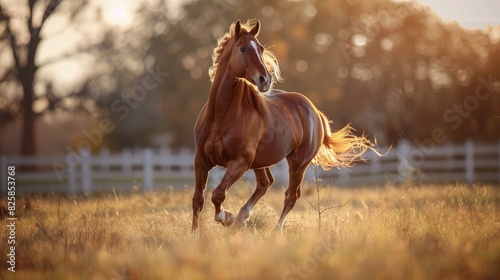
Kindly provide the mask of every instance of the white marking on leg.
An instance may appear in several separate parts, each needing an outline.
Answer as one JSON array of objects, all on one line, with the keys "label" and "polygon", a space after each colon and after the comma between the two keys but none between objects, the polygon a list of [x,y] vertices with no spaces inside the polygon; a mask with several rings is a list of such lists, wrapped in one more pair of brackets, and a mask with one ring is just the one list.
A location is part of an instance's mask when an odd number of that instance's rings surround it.
[{"label": "white marking on leg", "polygon": [[281,219],[278,223],[278,228],[280,235],[283,235],[283,233],[284,219],[282,222]]},{"label": "white marking on leg", "polygon": [[215,216],[215,220],[219,222],[224,222],[225,220],[225,214],[224,210],[222,210]]}]

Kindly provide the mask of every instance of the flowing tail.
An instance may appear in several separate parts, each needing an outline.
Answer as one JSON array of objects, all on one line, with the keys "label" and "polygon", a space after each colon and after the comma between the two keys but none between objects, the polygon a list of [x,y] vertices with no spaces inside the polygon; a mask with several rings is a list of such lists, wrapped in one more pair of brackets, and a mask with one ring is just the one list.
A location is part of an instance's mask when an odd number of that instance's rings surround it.
[{"label": "flowing tail", "polygon": [[381,156],[381,154],[373,148],[376,145],[364,136],[359,137],[353,134],[354,128],[348,125],[338,131],[332,133],[328,118],[323,113],[318,111],[320,115],[324,130],[324,136],[323,143],[320,148],[312,163],[320,166],[326,170],[335,167],[350,167],[356,161],[366,161],[362,156],[368,149],[374,151],[377,155]]}]

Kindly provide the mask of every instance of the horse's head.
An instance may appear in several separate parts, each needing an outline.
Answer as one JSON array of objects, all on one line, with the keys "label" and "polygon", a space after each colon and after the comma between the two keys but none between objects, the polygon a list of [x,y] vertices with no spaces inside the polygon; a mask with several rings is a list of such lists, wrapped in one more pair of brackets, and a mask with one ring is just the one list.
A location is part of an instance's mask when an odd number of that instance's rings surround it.
[{"label": "horse's head", "polygon": [[248,31],[241,27],[239,19],[234,26],[235,43],[233,45],[231,56],[230,67],[237,77],[242,78],[255,85],[261,93],[269,90],[272,82],[272,78],[262,58],[264,50],[263,46],[259,42],[256,38],[260,29],[260,23],[259,21]]}]

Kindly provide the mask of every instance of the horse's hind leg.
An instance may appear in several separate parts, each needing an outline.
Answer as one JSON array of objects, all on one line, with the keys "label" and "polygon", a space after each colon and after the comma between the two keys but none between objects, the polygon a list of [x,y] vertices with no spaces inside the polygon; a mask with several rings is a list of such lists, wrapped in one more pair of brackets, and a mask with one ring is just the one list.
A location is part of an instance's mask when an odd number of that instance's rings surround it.
[{"label": "horse's hind leg", "polygon": [[285,193],[284,207],[280,216],[278,223],[278,229],[282,235],[284,224],[286,217],[290,211],[294,206],[296,202],[301,196],[300,186],[304,178],[304,175],[307,168],[309,166],[310,160],[306,162],[298,162],[294,160],[294,155],[287,157],[287,159],[289,166],[289,186]]},{"label": "horse's hind leg", "polygon": [[212,197],[212,201],[215,207],[215,220],[219,222],[225,226],[231,226],[234,221],[234,217],[230,212],[223,210],[222,205],[223,201],[225,200],[228,189],[237,181],[240,179],[247,170],[245,162],[242,157],[238,160],[233,160],[227,164],[227,169],[225,173],[221,182],[213,192]]},{"label": "horse's hind leg", "polygon": [[265,168],[261,169],[254,169],[257,185],[255,191],[245,204],[240,210],[238,215],[235,221],[235,226],[244,227],[246,226],[246,222],[250,215],[253,209],[256,204],[262,197],[272,185],[274,182],[274,178],[269,168]]}]

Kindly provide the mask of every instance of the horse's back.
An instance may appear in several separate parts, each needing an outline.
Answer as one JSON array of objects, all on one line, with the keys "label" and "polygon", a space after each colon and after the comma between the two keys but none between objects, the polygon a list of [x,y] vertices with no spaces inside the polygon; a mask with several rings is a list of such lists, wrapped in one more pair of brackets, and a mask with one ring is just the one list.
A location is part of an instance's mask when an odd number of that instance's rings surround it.
[{"label": "horse's back", "polygon": [[294,92],[288,92],[281,90],[277,89],[273,89],[265,96],[267,100],[268,105],[271,107],[276,104],[280,104],[281,106],[285,106],[292,112],[296,112],[300,107],[301,110],[309,115],[315,115],[319,114],[319,112],[313,103],[304,95],[300,93]]}]

